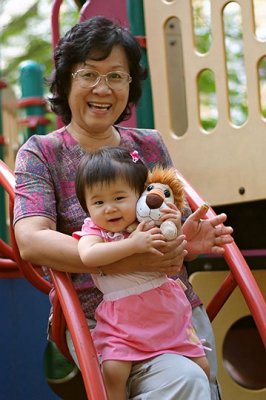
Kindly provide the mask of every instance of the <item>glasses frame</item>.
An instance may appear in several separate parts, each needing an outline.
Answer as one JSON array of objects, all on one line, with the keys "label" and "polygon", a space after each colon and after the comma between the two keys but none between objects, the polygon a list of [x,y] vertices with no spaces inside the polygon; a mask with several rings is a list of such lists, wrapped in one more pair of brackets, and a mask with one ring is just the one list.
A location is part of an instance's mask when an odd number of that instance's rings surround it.
[{"label": "glasses frame", "polygon": [[121,71],[111,71],[106,74],[101,74],[97,71],[92,69],[84,68],[83,68],[76,71],[71,74],[73,78],[74,79],[78,78],[76,77],[84,78],[78,74],[81,74],[79,73],[87,70],[93,72],[94,72],[98,74],[98,76],[96,80],[92,85],[88,85],[87,87],[92,88],[98,85],[102,79],[103,77],[106,84],[110,89],[115,90],[121,90],[124,88],[122,87],[118,89],[112,87],[108,81],[108,75],[110,74],[117,73],[125,75],[127,78],[127,83],[126,81],[123,85],[129,84],[132,82],[132,78],[127,72]]}]

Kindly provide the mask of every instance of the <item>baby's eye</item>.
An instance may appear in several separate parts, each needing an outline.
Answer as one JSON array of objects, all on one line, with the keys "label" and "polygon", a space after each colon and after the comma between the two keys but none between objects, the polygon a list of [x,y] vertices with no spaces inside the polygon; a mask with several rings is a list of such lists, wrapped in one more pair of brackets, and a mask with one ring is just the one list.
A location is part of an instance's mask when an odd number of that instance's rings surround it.
[{"label": "baby's eye", "polygon": [[154,189],[154,185],[149,185],[146,190],[149,192],[150,191],[153,189]]},{"label": "baby's eye", "polygon": [[115,199],[118,201],[120,201],[124,199],[126,197],[122,196],[120,196]]},{"label": "baby's eye", "polygon": [[172,197],[171,196],[171,194],[169,190],[167,188],[165,191],[164,189],[164,194],[166,198]]},{"label": "baby's eye", "polygon": [[103,201],[99,200],[94,203],[96,205],[102,205],[103,203]]}]

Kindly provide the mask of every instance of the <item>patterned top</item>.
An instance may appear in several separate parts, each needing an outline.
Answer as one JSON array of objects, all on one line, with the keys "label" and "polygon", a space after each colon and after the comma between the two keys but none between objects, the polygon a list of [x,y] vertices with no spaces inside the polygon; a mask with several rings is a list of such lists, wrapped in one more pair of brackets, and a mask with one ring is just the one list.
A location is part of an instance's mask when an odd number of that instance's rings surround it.
[{"label": "patterned top", "polygon": [[[64,127],[46,135],[34,135],[20,148],[17,155],[15,172],[16,178],[14,218],[14,223],[23,218],[31,216],[43,216],[51,219],[55,222],[58,231],[70,235],[81,228],[86,215],[79,203],[75,193],[75,179],[77,167],[85,151]],[[159,132],[155,130],[131,128],[117,126],[121,139],[120,146],[132,151],[137,150],[141,158],[150,170],[159,163],[165,168],[173,165],[171,158]],[[93,318],[94,312],[97,306],[102,299],[102,295],[95,286],[90,274],[73,274],[72,278],[84,311],[87,318]],[[188,288],[186,294],[193,308],[201,303],[188,281],[187,272],[184,266],[179,276]]]}]

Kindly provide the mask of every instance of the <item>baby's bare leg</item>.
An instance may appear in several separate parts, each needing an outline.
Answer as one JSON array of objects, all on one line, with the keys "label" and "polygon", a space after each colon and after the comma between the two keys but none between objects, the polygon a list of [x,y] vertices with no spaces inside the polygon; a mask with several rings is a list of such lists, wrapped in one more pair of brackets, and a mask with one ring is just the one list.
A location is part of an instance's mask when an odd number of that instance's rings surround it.
[{"label": "baby's bare leg", "polygon": [[203,370],[206,374],[209,380],[210,378],[210,369],[209,364],[207,358],[208,357],[203,356],[201,357],[195,357],[191,358],[191,360],[198,364]]},{"label": "baby's bare leg", "polygon": [[131,370],[132,363],[128,361],[108,360],[103,362],[103,366],[102,367],[104,379],[108,396],[108,400],[127,400],[126,384]]}]

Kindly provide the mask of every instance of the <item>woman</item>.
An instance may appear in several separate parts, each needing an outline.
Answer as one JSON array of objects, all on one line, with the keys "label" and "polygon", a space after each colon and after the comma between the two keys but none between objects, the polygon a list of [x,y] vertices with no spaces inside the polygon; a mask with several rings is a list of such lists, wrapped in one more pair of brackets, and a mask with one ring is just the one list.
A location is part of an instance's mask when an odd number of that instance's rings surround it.
[{"label": "woman", "polygon": [[[163,167],[172,166],[172,161],[159,133],[154,130],[129,129],[116,125],[130,116],[130,106],[137,102],[141,94],[141,82],[146,76],[140,64],[140,50],[138,44],[127,30],[102,17],[95,17],[72,28],[60,41],[55,50],[55,72],[51,82],[51,91],[54,96],[50,99],[54,112],[61,117],[65,126],[45,136],[32,136],[17,154],[16,169],[15,233],[22,258],[36,264],[48,266],[55,269],[73,273],[73,280],[86,316],[92,322],[94,318],[94,312],[102,297],[92,282],[90,273],[99,273],[96,267],[89,268],[84,266],[78,254],[77,242],[70,234],[79,229],[86,216],[75,195],[75,177],[78,164],[85,152],[96,150],[103,146],[121,146],[131,151],[137,150],[149,169],[159,162]],[[198,336],[212,340],[211,326],[199,300],[188,281],[183,261],[185,257],[193,257],[200,253],[208,252],[223,253],[222,245],[231,242],[232,228],[221,225],[227,218],[223,213],[209,221],[200,221],[206,211],[200,209],[189,217],[188,229],[174,241],[168,242],[158,249],[165,254],[159,258],[153,254],[136,254],[102,268],[104,274],[136,272],[162,272],[173,275],[178,274],[188,288],[186,294],[193,308],[193,323],[198,332]],[[128,383],[130,399],[155,399],[204,400],[209,389],[206,375],[194,362],[175,354],[164,354],[147,361],[134,363]],[[211,365],[211,381],[215,383],[216,368],[214,360],[209,360]],[[213,399],[219,399],[216,389]]]}]

